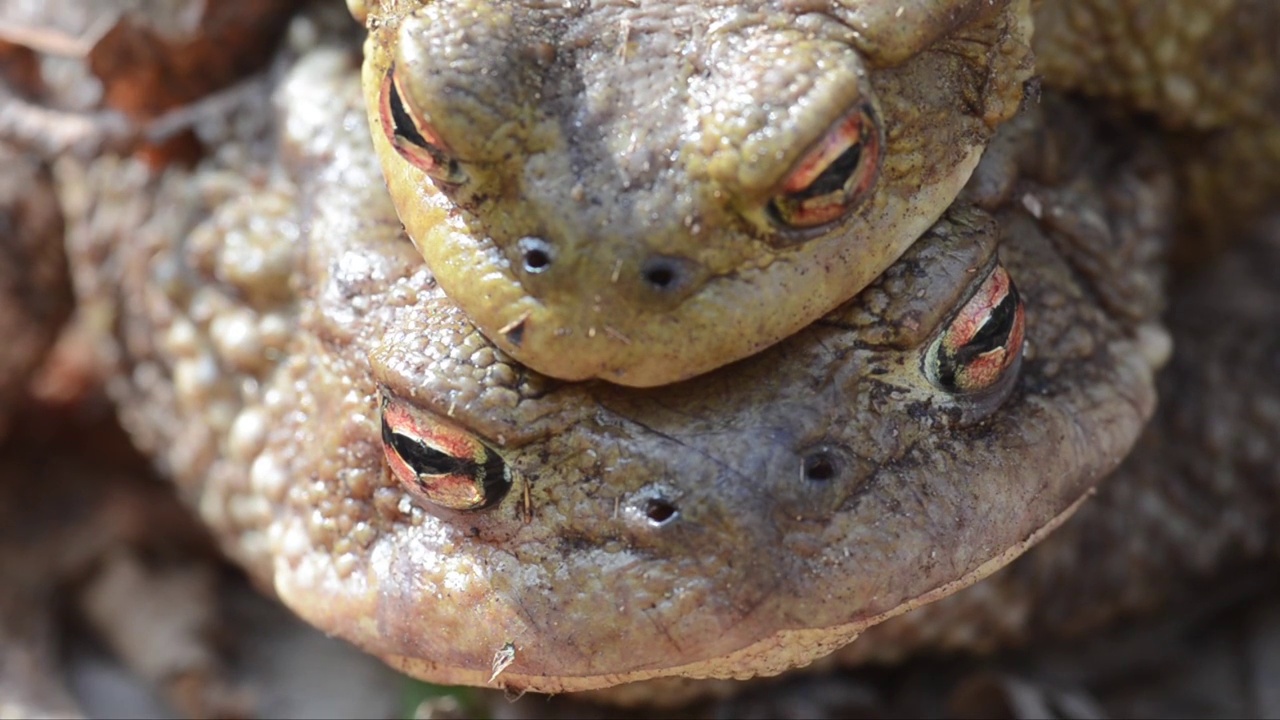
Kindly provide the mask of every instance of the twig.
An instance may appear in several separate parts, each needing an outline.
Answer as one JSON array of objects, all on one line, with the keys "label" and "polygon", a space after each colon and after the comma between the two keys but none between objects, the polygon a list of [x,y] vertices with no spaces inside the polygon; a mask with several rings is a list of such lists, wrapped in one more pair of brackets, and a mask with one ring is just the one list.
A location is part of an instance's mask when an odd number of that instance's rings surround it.
[{"label": "twig", "polygon": [[241,82],[169,111],[149,121],[134,121],[118,111],[76,112],[54,110],[22,99],[0,85],[0,138],[45,156],[53,156],[67,153],[94,154],[104,151],[126,152],[143,142],[159,143],[195,126],[202,118],[223,115],[261,93],[270,80],[268,73],[261,73]]},{"label": "twig", "polygon": [[118,15],[107,15],[98,19],[87,31],[77,37],[52,29],[29,26],[0,20],[0,40],[24,47],[39,53],[70,58],[85,58],[101,38],[119,21]]}]

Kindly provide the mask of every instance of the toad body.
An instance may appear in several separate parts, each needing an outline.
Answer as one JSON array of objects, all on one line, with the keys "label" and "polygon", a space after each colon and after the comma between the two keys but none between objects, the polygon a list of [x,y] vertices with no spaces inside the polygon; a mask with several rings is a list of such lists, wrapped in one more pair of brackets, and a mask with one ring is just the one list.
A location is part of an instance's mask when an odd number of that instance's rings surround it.
[{"label": "toad body", "polygon": [[422,263],[384,192],[350,51],[328,49],[302,59],[275,93],[275,131],[242,112],[233,128],[241,142],[224,142],[196,173],[149,174],[139,166],[103,158],[79,180],[99,193],[70,234],[78,288],[88,314],[107,319],[119,370],[110,386],[134,439],[153,454],[237,559],[302,617],[421,678],[545,691],[582,690],[665,676],[740,678],[779,672],[830,652],[882,620],[957,590],[997,570],[1066,517],[1129,450],[1154,405],[1154,369],[1164,360],[1153,319],[1159,305],[1158,256],[1165,227],[1163,172],[1125,162],[1123,152],[1067,154],[1030,118],[1001,136],[966,192],[903,258],[855,299],[765,352],[688,383],[639,391],[601,382],[563,383],[520,365],[481,333]]},{"label": "toad body", "polygon": [[628,386],[655,386],[688,378],[773,345],[843,302],[875,278],[938,218],[966,181],[996,126],[1016,112],[1029,72],[1030,13],[1027,1],[798,2],[588,2],[550,3],[449,0],[441,2],[351,3],[369,27],[363,80],[374,139],[398,213],[441,286],[496,347],[543,374],[569,380],[602,378]]},{"label": "toad body", "polygon": [[1280,190],[1280,68],[1280,6],[1268,0],[1229,0],[1147,3],[1128,0],[1043,0],[1034,8],[1036,68],[1046,85],[1087,95],[1098,105],[1142,115],[1151,126],[1161,128],[1175,160],[1182,230],[1189,259],[1201,259],[1242,237],[1250,237],[1259,219],[1273,213]]}]

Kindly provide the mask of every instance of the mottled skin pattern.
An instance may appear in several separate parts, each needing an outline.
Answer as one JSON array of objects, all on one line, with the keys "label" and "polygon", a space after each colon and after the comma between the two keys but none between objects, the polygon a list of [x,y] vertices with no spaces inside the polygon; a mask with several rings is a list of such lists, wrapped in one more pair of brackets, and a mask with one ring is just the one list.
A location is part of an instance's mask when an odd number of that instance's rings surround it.
[{"label": "mottled skin pattern", "polygon": [[[444,295],[404,235],[381,185],[358,94],[354,53],[328,50],[305,59],[276,93],[281,163],[250,112],[237,113],[238,136],[259,138],[257,144],[224,143],[196,176],[175,171],[155,179],[138,166],[104,161],[67,184],[83,184],[72,254],[85,307],[116,340],[113,391],[135,438],[175,480],[239,561],[301,616],[416,675],[444,682],[486,683],[495,654],[515,649],[495,683],[511,689],[576,690],[669,675],[740,678],[779,672],[842,646],[869,625],[977,581],[1014,557],[1065,516],[1127,452],[1154,405],[1153,370],[1164,358],[1154,317],[1166,191],[1160,166],[1128,163],[1037,132],[1033,117],[1012,127],[969,192],[901,261],[858,298],[770,350],[688,384],[636,391],[605,383],[561,384],[518,365],[484,337]],[[514,484],[501,502],[483,512],[461,513],[417,503],[385,469],[379,427],[380,396],[477,437],[504,458]],[[938,389],[922,374],[922,355],[996,263],[997,249],[1027,305],[1027,344],[1020,375],[987,395],[957,396]],[[805,477],[805,462],[820,456],[833,470],[821,479]]]},{"label": "mottled skin pattern", "polygon": [[[375,140],[399,215],[444,289],[496,346],[537,371],[564,379],[604,378],[631,387],[676,382],[761,350],[802,328],[867,285],[935,221],[964,184],[995,127],[1015,113],[1030,71],[1030,14],[1026,0],[795,3],[791,1],[542,3],[448,0],[437,2],[350,3],[368,25],[364,84]],[[880,123],[882,160],[871,192],[838,221],[813,229],[790,229],[770,218],[767,207],[797,163],[858,103],[866,103]],[[392,150],[382,127],[383,82],[393,64],[405,105],[421,117],[465,178],[457,183],[433,179]],[[523,258],[528,237],[544,241],[550,261],[533,268]],[[662,286],[647,278],[653,266],[670,271]]]},{"label": "mottled skin pattern", "polygon": [[1143,113],[1156,125],[1165,129],[1175,154],[1188,244],[1221,246],[1249,230],[1258,217],[1270,211],[1280,195],[1280,65],[1280,5],[1270,0],[1175,0],[1157,3],[1140,0],[1042,0],[1034,7],[1036,68],[1046,84],[1095,97],[1097,103]]}]

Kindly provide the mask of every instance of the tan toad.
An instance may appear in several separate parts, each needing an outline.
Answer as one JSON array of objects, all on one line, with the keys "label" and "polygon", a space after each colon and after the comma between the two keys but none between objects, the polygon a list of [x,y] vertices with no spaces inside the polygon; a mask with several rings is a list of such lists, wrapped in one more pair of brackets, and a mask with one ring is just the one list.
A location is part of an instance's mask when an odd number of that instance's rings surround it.
[{"label": "tan toad", "polygon": [[350,3],[369,26],[363,75],[374,138],[399,215],[444,290],[498,348],[541,373],[565,379],[601,378],[629,386],[654,386],[690,377],[769,347],[843,302],[875,278],[937,219],[967,179],[996,126],[1016,111],[1029,70],[1030,15],[1026,0],[916,0],[909,2],[588,2],[551,3],[450,0],[438,2]]}]

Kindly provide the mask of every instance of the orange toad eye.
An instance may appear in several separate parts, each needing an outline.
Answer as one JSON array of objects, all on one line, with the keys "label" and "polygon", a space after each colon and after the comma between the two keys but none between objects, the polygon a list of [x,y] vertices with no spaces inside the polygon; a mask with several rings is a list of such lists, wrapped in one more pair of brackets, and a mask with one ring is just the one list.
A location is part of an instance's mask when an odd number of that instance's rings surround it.
[{"label": "orange toad eye", "polygon": [[502,458],[472,435],[437,420],[427,414],[413,411],[383,394],[381,415],[383,452],[392,473],[413,496],[428,503],[455,510],[479,510],[492,506],[503,498],[511,485],[510,475]]},{"label": "orange toad eye", "polygon": [[998,264],[934,342],[926,356],[925,371],[932,383],[944,391],[959,395],[983,392],[1004,385],[1001,380],[1016,375],[1011,371],[1021,358],[1025,328],[1025,311],[1023,303],[1007,271]]},{"label": "orange toad eye", "polygon": [[388,71],[383,81],[380,94],[380,118],[383,131],[394,148],[404,159],[433,178],[447,184],[459,184],[467,179],[456,160],[449,157],[442,141],[432,130],[427,120],[406,103],[393,65]]},{"label": "orange toad eye", "polygon": [[769,201],[768,210],[775,222],[786,228],[804,229],[817,227],[839,220],[863,201],[875,183],[879,173],[881,156],[881,130],[869,106],[861,105],[840,119],[798,162],[783,181],[780,193]]}]

